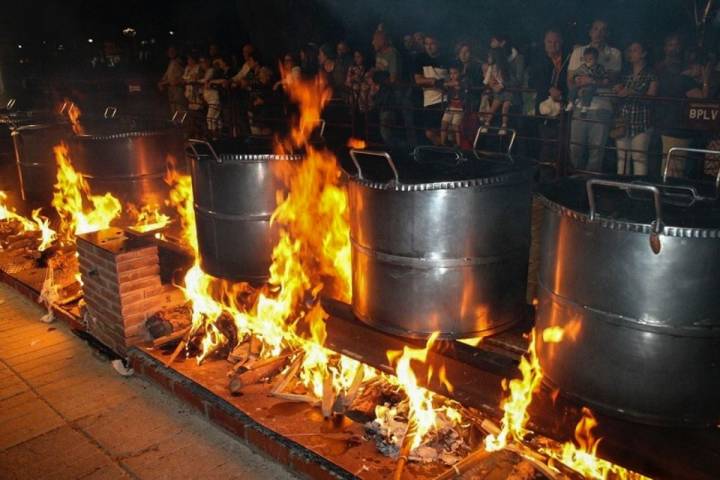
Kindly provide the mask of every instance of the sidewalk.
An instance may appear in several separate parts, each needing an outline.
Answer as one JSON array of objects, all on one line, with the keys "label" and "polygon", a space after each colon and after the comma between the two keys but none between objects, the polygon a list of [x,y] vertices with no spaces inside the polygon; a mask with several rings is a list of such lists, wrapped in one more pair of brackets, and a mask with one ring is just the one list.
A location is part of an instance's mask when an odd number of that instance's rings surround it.
[{"label": "sidewalk", "polygon": [[139,378],[120,376],[86,344],[60,322],[48,325],[38,321],[44,310],[5,285],[0,284],[0,476],[3,480],[20,479],[248,479],[291,479],[295,478],[278,465],[255,453],[214,426],[195,416],[180,403]]}]

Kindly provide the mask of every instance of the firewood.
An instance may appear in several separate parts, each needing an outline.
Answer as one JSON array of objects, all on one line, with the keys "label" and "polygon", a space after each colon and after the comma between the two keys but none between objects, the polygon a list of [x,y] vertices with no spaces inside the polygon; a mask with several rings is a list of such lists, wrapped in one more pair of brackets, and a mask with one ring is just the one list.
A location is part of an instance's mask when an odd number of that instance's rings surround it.
[{"label": "firewood", "polygon": [[249,354],[255,358],[259,358],[262,348],[262,341],[254,335],[250,337],[249,348]]},{"label": "firewood", "polygon": [[417,428],[418,426],[414,416],[410,415],[407,428],[400,450],[395,470],[393,474],[393,480],[401,480],[404,469],[411,451],[412,443],[414,442],[417,432]]},{"label": "firewood", "polygon": [[168,360],[166,361],[165,366],[168,367],[172,364],[183,349],[185,348],[187,341],[184,337],[177,346]]},{"label": "firewood", "polygon": [[250,352],[250,342],[245,342],[236,346],[230,353],[227,358],[227,360],[233,363],[244,363],[248,359]]},{"label": "firewood", "polygon": [[[264,378],[271,376],[281,370],[287,362],[289,355],[283,355],[274,357],[265,361],[260,361],[253,365],[252,369],[236,375],[231,379],[229,386],[231,393],[239,393],[245,386],[258,383]],[[262,362],[262,366],[256,364]]]},{"label": "firewood", "polygon": [[304,402],[314,407],[320,406],[321,402],[320,400],[316,398],[309,395],[305,395],[295,394],[283,392],[278,392],[276,393],[271,393],[272,396],[281,399],[294,402]]},{"label": "firewood", "polygon": [[326,371],[325,376],[323,380],[323,394],[321,406],[322,413],[324,418],[329,418],[332,414],[333,406],[335,399],[335,394],[333,385],[332,381],[332,377],[330,373]]},{"label": "firewood", "polygon": [[357,396],[363,381],[365,372],[363,367],[359,366],[356,371],[353,381],[344,396],[344,400],[343,404],[345,409],[349,408],[352,404]]},{"label": "firewood", "polygon": [[362,392],[355,399],[348,409],[361,415],[368,418],[374,418],[375,407],[377,406],[382,395],[382,388],[379,382],[367,382]]},{"label": "firewood", "polygon": [[286,389],[289,382],[293,380],[296,376],[301,366],[304,359],[304,352],[300,352],[296,357],[286,372],[279,376],[272,390],[273,394],[282,392]]},{"label": "firewood", "polygon": [[157,338],[153,342],[153,348],[160,348],[180,340],[189,332],[191,327],[187,327],[182,329],[165,336]]}]

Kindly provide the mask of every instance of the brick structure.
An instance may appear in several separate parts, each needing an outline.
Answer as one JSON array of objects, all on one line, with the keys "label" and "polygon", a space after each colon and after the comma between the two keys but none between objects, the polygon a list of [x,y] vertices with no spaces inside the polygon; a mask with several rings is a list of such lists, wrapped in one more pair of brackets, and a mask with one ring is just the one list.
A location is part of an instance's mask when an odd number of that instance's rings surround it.
[{"label": "brick structure", "polygon": [[118,354],[125,356],[128,347],[150,339],[144,324],[149,316],[177,300],[174,292],[161,284],[158,249],[152,238],[134,236],[116,228],[110,228],[101,231],[80,235],[77,240],[80,270],[82,276],[84,297],[88,313],[87,326],[89,333]]}]

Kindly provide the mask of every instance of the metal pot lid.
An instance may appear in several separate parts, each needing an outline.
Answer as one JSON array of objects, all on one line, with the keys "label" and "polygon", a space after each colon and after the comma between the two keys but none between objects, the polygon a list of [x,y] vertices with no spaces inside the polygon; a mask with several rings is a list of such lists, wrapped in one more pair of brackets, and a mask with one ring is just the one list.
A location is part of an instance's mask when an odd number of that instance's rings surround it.
[{"label": "metal pot lid", "polygon": [[364,150],[351,150],[350,155],[357,171],[353,174],[347,172],[352,181],[374,189],[401,191],[418,191],[477,187],[490,185],[514,183],[531,179],[535,169],[534,162],[528,158],[508,155],[483,152],[473,150],[469,151],[440,147],[417,147],[411,152],[401,151],[383,152]]},{"label": "metal pot lid", "polygon": [[279,154],[274,152],[273,138],[268,137],[249,137],[245,138],[226,139],[208,142],[203,140],[193,139],[188,140],[189,153],[196,159],[215,159],[218,163],[233,162],[252,163],[272,161],[296,161],[304,159],[304,155],[299,153]]},{"label": "metal pot lid", "polygon": [[660,233],[664,235],[682,237],[720,238],[720,200],[714,182],[692,181],[684,179],[668,178],[666,182],[652,180],[646,177],[609,176],[597,177],[578,175],[543,184],[538,187],[538,197],[547,208],[561,215],[566,215],[582,222],[594,222],[605,228],[648,233]]}]

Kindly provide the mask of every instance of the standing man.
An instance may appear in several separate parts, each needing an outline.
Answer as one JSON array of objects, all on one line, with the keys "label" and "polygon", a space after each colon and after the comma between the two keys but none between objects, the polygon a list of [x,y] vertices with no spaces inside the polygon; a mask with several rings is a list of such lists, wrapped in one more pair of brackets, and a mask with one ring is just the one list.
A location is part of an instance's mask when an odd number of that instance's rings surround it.
[{"label": "standing man", "polygon": [[448,76],[447,62],[441,57],[438,40],[434,36],[427,35],[424,40],[425,51],[416,56],[414,79],[416,85],[422,88],[422,104],[423,109],[420,113],[420,125],[424,127],[427,138],[435,145],[440,144],[439,129],[442,112],[443,93],[442,88]]},{"label": "standing man", "polygon": [[169,60],[168,66],[162,78],[158,84],[158,87],[161,91],[167,89],[170,112],[171,115],[178,111],[186,111],[186,100],[184,94],[184,85],[183,80],[184,68],[179,58],[175,47],[170,46],[167,51],[167,56]]},{"label": "standing man", "polygon": [[[385,31],[377,29],[373,34],[372,45],[375,51],[375,67],[378,72],[387,72],[382,75],[373,75],[372,79],[379,91],[375,94],[376,100],[376,106],[382,105],[379,109],[380,134],[385,144],[391,146],[395,145],[395,136],[393,130],[396,125],[395,111],[393,107],[397,106],[397,85],[401,72],[401,66],[399,53],[390,43]],[[382,102],[378,102],[378,98],[382,98]]]},{"label": "standing man", "polygon": [[[613,114],[610,98],[595,95],[585,114],[581,114],[579,109],[574,109],[571,127],[571,139],[570,152],[571,162],[574,168],[597,172],[601,172],[607,139]],[[569,63],[567,79],[569,87],[581,87],[591,85],[594,81],[591,77],[582,75],[576,77],[575,72],[582,64],[584,50],[589,47],[593,47],[599,51],[598,63],[606,69],[611,85],[618,78],[622,65],[622,56],[619,50],[607,44],[608,26],[605,20],[594,20],[589,32],[590,44],[578,46],[573,50]],[[597,93],[610,93],[608,88],[598,88]]]}]

